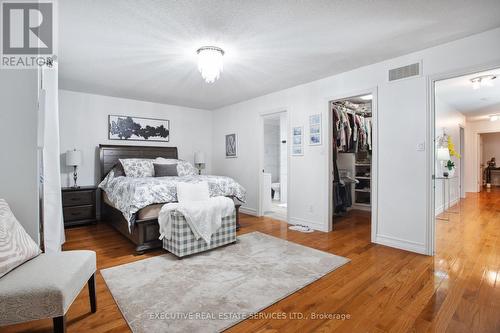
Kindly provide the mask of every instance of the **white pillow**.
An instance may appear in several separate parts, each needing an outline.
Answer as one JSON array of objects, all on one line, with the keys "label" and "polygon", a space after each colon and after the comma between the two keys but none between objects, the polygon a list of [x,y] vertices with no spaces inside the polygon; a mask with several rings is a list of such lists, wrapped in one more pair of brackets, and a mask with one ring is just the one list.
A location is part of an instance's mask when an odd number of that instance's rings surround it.
[{"label": "white pillow", "polygon": [[197,183],[177,183],[177,198],[179,203],[186,203],[196,201],[205,201],[209,199],[209,187],[207,182],[201,182]]},{"label": "white pillow", "polygon": [[179,160],[175,159],[168,159],[160,157],[157,157],[154,161],[154,163],[159,164],[176,164],[180,161]]},{"label": "white pillow", "polygon": [[155,176],[154,175],[154,171],[153,160],[149,159],[129,158],[131,159],[119,159],[119,160],[123,167],[126,176],[134,178],[151,177]]},{"label": "white pillow", "polygon": [[9,206],[5,200],[0,199],[0,278],[18,266],[40,254],[41,252],[38,246],[26,232],[22,226],[17,220],[13,214]]}]

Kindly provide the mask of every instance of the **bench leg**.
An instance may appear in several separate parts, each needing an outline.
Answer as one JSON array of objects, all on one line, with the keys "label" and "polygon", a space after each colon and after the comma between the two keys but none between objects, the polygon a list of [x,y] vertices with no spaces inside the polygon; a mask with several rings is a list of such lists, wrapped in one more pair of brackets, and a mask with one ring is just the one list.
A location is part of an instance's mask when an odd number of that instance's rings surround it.
[{"label": "bench leg", "polygon": [[54,333],[65,333],[66,331],[66,317],[65,315],[63,316],[53,318],[53,323]]},{"label": "bench leg", "polygon": [[89,296],[90,300],[91,312],[94,313],[95,313],[97,309],[96,305],[96,301],[95,282],[95,272],[90,278],[88,281]]}]

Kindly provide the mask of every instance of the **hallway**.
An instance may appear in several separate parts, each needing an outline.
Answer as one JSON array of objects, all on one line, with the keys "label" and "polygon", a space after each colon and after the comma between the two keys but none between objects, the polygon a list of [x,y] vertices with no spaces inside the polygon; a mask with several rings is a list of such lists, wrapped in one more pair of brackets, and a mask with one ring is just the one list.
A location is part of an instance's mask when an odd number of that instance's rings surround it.
[{"label": "hallway", "polygon": [[500,188],[492,188],[490,192],[467,193],[467,198],[451,208],[452,211],[460,210],[460,214],[450,214],[450,221],[438,220],[436,226],[436,254],[434,262],[434,274],[436,278],[436,291],[427,305],[421,312],[417,320],[427,321],[437,315],[433,320],[433,325],[438,332],[444,332],[445,327],[449,332],[500,332],[500,324],[498,315],[500,311]]}]

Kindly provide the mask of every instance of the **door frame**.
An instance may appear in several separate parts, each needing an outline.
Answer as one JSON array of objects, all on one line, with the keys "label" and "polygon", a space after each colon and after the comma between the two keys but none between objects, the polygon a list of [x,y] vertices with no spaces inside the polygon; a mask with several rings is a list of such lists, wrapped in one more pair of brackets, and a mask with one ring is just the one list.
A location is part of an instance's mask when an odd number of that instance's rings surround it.
[{"label": "door frame", "polygon": [[328,181],[328,195],[324,196],[329,199],[327,205],[328,209],[328,231],[333,230],[333,213],[334,209],[333,204],[333,115],[330,108],[333,101],[359,96],[372,94],[372,160],[371,171],[372,175],[371,184],[371,242],[376,242],[378,227],[378,190],[379,148],[378,150],[379,142],[378,109],[378,86],[331,96],[326,99],[328,119],[328,154],[326,154],[328,159],[327,177]]},{"label": "door frame", "polygon": [[290,192],[291,194],[290,185],[291,181],[290,158],[290,148],[289,144],[290,140],[290,113],[288,107],[281,107],[265,111],[259,113],[258,128],[257,133],[259,133],[258,137],[260,141],[258,145],[258,184],[258,203],[257,216],[261,217],[264,216],[262,201],[262,194],[263,182],[262,171],[264,168],[264,156],[265,152],[264,137],[264,117],[275,114],[286,113],[286,124],[287,156],[287,184],[286,182],[287,190],[287,207],[286,222],[290,222]]},{"label": "door frame", "polygon": [[461,157],[460,162],[460,176],[459,174],[460,180],[460,188],[459,199],[461,198],[465,198],[465,160],[466,156],[465,149],[465,136],[466,138],[465,130],[465,126],[461,124],[459,124],[459,130],[460,152]]},{"label": "door frame", "polygon": [[[427,140],[429,148],[427,150],[427,163],[426,174],[427,180],[426,184],[427,198],[426,240],[425,245],[427,255],[433,256],[435,252],[436,224],[435,209],[435,148],[436,142],[435,137],[436,131],[435,114],[435,82],[472,74],[479,72],[500,68],[500,61],[496,61],[479,65],[464,67],[450,71],[433,75],[427,77]],[[477,135],[472,136],[477,138]]]}]

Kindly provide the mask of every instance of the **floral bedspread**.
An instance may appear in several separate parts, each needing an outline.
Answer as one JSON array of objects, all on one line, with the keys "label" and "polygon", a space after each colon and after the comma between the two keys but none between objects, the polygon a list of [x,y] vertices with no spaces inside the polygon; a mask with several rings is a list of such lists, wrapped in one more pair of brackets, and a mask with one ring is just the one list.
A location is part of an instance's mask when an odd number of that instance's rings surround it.
[{"label": "floral bedspread", "polygon": [[98,186],[105,191],[108,198],[116,209],[120,210],[129,223],[129,225],[134,222],[136,212],[149,205],[173,202],[177,201],[176,185],[180,182],[195,183],[205,181],[209,183],[209,193],[211,197],[218,196],[233,196],[241,201],[245,202],[246,191],[243,187],[231,178],[222,176],[200,175],[193,175],[174,177],[147,177],[141,178],[121,177],[114,177],[112,171],[108,175]]}]

